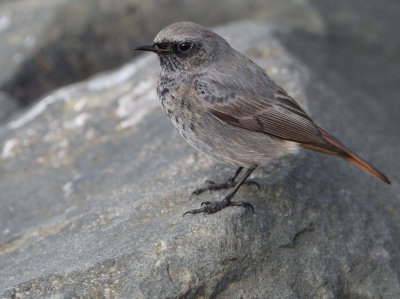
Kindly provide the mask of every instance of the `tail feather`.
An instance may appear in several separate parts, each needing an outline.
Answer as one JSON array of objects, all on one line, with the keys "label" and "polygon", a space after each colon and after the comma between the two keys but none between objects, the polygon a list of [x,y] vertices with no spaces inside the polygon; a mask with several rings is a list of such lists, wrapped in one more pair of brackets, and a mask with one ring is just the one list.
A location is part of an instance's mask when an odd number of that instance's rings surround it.
[{"label": "tail feather", "polygon": [[323,130],[319,128],[322,138],[328,145],[320,145],[302,144],[303,147],[328,154],[340,156],[342,158],[350,162],[364,170],[372,174],[388,184],[391,184],[391,181],[378,169],[349,150],[338,140]]}]

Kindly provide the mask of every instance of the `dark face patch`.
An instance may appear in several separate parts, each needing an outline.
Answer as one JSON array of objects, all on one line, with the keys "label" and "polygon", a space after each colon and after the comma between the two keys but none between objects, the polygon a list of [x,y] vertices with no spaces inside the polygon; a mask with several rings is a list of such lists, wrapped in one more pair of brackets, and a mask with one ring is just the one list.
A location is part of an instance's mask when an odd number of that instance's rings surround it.
[{"label": "dark face patch", "polygon": [[197,54],[203,45],[199,42],[187,41],[183,41],[185,42],[180,42],[174,43],[172,49],[174,54],[180,58],[182,59],[186,59],[191,57]]},{"label": "dark face patch", "polygon": [[204,52],[202,43],[198,41],[184,40],[179,42],[175,41],[171,42],[165,41],[160,42],[155,44],[161,49],[166,50],[158,53],[161,65],[162,68],[168,71],[182,70],[193,65],[197,65],[201,63]]}]

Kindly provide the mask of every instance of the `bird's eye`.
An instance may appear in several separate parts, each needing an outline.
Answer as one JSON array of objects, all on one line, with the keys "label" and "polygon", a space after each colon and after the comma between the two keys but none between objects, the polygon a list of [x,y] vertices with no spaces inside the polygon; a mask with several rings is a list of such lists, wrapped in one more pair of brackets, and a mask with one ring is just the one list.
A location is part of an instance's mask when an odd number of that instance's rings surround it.
[{"label": "bird's eye", "polygon": [[178,47],[179,52],[183,53],[187,53],[192,47],[192,43],[190,42],[183,42],[179,44]]}]

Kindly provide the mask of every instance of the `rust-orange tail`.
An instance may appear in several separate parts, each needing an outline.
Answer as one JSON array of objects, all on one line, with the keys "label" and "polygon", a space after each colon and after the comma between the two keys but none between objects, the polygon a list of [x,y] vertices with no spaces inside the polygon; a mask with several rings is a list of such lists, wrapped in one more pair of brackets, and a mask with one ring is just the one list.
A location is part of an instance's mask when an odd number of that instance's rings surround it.
[{"label": "rust-orange tail", "polygon": [[326,146],[322,145],[318,145],[302,144],[303,147],[306,148],[325,153],[339,156],[343,158],[364,170],[372,174],[388,184],[391,184],[391,181],[381,171],[370,164],[349,150],[338,140],[323,130],[319,128],[322,137],[325,142],[330,144]]}]

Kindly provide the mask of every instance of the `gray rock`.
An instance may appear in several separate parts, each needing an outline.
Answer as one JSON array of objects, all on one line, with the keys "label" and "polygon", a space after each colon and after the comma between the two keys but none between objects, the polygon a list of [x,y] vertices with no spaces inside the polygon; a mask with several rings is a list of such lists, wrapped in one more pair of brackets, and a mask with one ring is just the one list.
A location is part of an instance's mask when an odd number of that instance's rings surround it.
[{"label": "gray rock", "polygon": [[[327,1],[311,0],[311,5],[323,21],[323,34],[304,30],[297,28],[282,40],[288,49],[294,49],[293,54],[300,60],[306,63],[318,76],[322,76],[327,84],[338,85],[338,82],[343,82],[345,88],[350,87],[364,92],[367,96],[362,104],[355,110],[362,109],[368,106],[368,98],[376,98],[386,106],[391,106],[390,111],[385,111],[386,115],[395,121],[400,113],[398,102],[400,91],[400,57],[399,53],[400,43],[400,35],[393,29],[399,26],[400,5],[396,0],[375,1],[355,0],[351,1],[343,0]],[[343,91],[342,95],[347,99],[346,90],[341,87],[337,91]],[[400,128],[398,123],[396,129]]]},{"label": "gray rock", "polygon": [[[193,0],[155,1],[121,0],[117,1],[97,0],[54,0],[50,1],[36,0],[0,1],[0,69],[0,88],[25,105],[29,104],[45,93],[64,85],[81,80],[99,71],[116,67],[132,59],[134,47],[153,38],[161,28],[173,22],[184,19],[200,22],[205,25],[211,25],[232,20],[252,17],[276,20],[284,12],[296,12],[299,17],[286,19],[281,23],[296,24],[309,28],[317,28],[318,19],[308,5],[300,4],[295,0],[286,1],[268,0],[233,1],[229,0],[215,1],[211,0],[197,1]],[[211,13],[209,7],[213,7]]]},{"label": "gray rock", "polygon": [[4,122],[14,113],[19,109],[19,106],[16,100],[12,98],[8,95],[7,94],[0,91],[0,123]]},{"label": "gray rock", "polygon": [[185,211],[198,207],[202,200],[223,197],[223,192],[207,193],[189,200],[191,191],[202,185],[207,178],[221,180],[230,175],[235,168],[218,164],[192,149],[174,130],[158,104],[155,93],[155,81],[159,69],[156,57],[144,56],[117,70],[59,90],[47,96],[22,115],[0,128],[0,290],[1,298],[144,298],[205,297],[236,298],[377,298],[399,298],[400,248],[399,162],[398,120],[387,116],[393,108],[346,81],[330,82],[315,73],[312,59],[304,64],[285,48],[282,41],[291,37],[291,33],[264,23],[238,22],[218,29],[232,44],[261,65],[302,104],[321,125],[385,171],[394,183],[391,187],[340,159],[306,151],[294,156],[284,157],[272,165],[258,169],[252,177],[261,184],[260,192],[253,186],[244,186],[237,195],[237,200],[249,200],[255,205],[256,213],[241,208],[229,208],[212,215],[181,216]]}]

